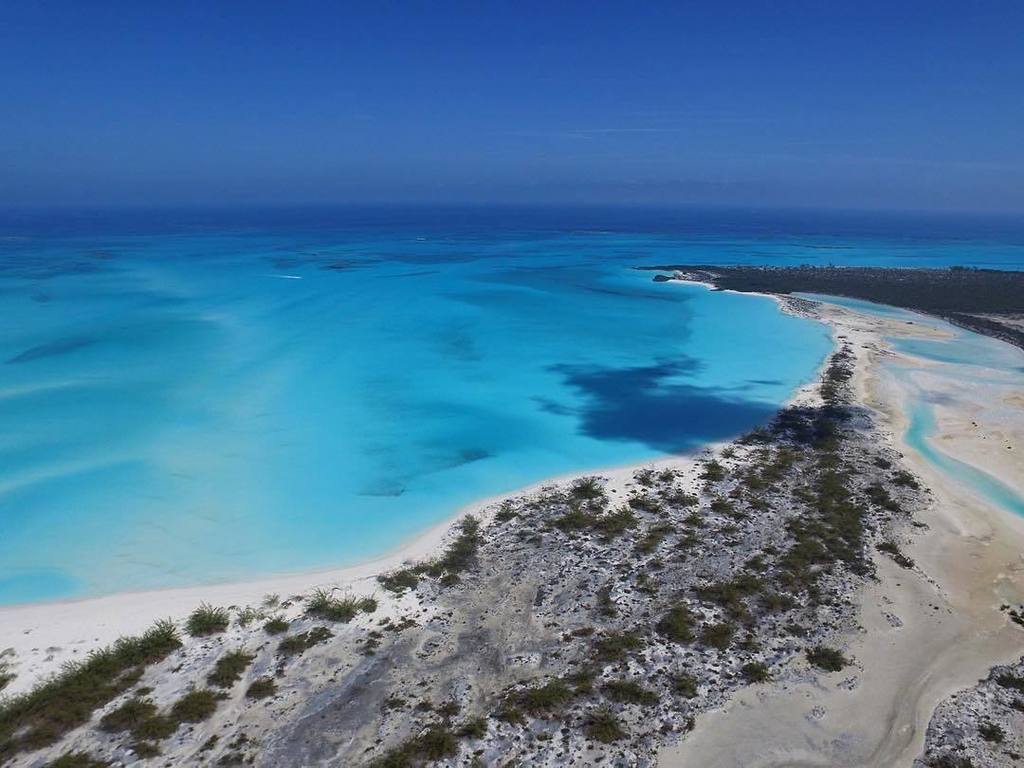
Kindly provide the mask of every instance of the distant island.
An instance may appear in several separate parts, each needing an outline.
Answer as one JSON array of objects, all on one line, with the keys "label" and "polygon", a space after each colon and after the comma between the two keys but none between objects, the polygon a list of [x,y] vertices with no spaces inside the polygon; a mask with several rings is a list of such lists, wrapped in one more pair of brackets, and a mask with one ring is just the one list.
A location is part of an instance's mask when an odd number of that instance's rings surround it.
[{"label": "distant island", "polygon": [[[814,266],[784,267],[752,266],[660,265],[639,268],[643,270],[673,273],[692,281],[708,283],[721,290],[777,294],[814,293],[854,298],[932,314],[965,328],[1001,339],[1024,349],[1024,272],[956,267],[944,269]],[[658,274],[654,279],[660,282],[674,278]]]}]

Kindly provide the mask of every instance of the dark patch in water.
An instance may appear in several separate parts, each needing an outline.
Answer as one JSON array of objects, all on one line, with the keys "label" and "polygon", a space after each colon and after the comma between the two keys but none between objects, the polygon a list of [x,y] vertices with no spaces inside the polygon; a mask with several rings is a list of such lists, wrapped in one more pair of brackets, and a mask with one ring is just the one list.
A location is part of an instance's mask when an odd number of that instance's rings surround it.
[{"label": "dark patch in water", "polygon": [[358,494],[362,496],[379,497],[400,497],[405,491],[405,486],[394,481],[382,480],[381,482],[366,487]]},{"label": "dark patch in water", "polygon": [[402,278],[423,276],[427,276],[436,274],[440,274],[440,270],[424,270],[422,271],[416,271],[396,274],[384,277],[393,278]]},{"label": "dark patch in water", "polygon": [[680,296],[638,290],[634,291],[603,288],[587,285],[579,285],[578,287],[589,292],[594,293],[629,298],[638,298],[648,300],[653,300],[673,303],[677,303],[681,300]]},{"label": "dark patch in water", "polygon": [[13,364],[29,362],[39,359],[67,354],[95,343],[94,339],[82,337],[72,337],[51,342],[33,347],[7,360],[6,364]]},{"label": "dark patch in water", "polygon": [[68,275],[83,275],[104,272],[110,269],[103,260],[99,259],[86,260],[85,257],[78,259],[29,259],[18,257],[0,259],[0,273],[20,278],[38,280],[45,280]]},{"label": "dark patch in water", "polygon": [[699,361],[684,359],[640,367],[608,368],[563,365],[553,366],[552,370],[563,376],[567,384],[585,395],[590,404],[574,410],[559,404],[545,403],[545,408],[555,413],[573,412],[580,418],[582,432],[595,439],[636,441],[662,452],[682,451],[693,447],[696,443],[730,437],[768,419],[777,409],[768,404],[723,396],[707,389],[665,381],[682,374],[692,373],[699,368]]},{"label": "dark patch in water", "polygon": [[353,269],[358,269],[373,266],[374,262],[365,260],[349,259],[336,259],[324,264],[320,267],[325,270],[342,271]]},{"label": "dark patch in water", "polygon": [[379,497],[398,497],[405,493],[408,484],[417,478],[437,472],[456,468],[492,457],[493,453],[487,449],[473,447],[460,449],[455,452],[436,453],[429,447],[424,449],[424,455],[417,471],[380,479],[366,486],[358,494],[362,496]]},{"label": "dark patch in water", "polygon": [[455,329],[438,335],[438,344],[443,355],[448,358],[466,363],[476,362],[482,359],[482,355],[476,341],[475,337],[470,333],[461,329]]}]

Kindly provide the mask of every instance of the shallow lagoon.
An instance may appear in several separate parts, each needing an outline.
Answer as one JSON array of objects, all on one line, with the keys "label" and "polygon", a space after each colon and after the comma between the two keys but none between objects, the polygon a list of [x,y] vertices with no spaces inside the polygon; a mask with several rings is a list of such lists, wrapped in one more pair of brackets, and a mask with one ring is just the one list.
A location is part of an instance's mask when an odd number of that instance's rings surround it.
[{"label": "shallow lagoon", "polygon": [[[946,340],[889,337],[888,341],[901,353],[948,365],[935,369],[932,374],[960,379],[981,380],[1011,389],[1020,388],[1024,374],[1024,353],[1010,344],[957,327],[939,319],[901,309],[850,298],[804,294],[808,298],[824,301],[862,313],[900,320],[940,330],[950,336]],[[909,403],[906,414],[908,422],[905,438],[907,444],[942,473],[954,479],[994,505],[1015,514],[1024,516],[1024,498],[1015,490],[983,470],[956,459],[935,447],[931,441],[937,430],[933,408],[928,392],[918,387],[915,398]],[[889,368],[896,376],[905,376],[906,366],[890,362]],[[968,366],[965,372],[958,366]]]},{"label": "shallow lagoon", "polygon": [[[311,215],[268,224],[261,219],[152,220],[10,223],[0,246],[0,424],[0,602],[19,602],[207,582],[351,563],[383,553],[472,501],[556,475],[647,460],[737,434],[768,418],[797,386],[811,379],[831,347],[822,325],[781,314],[772,300],[656,283],[630,266],[661,261],[805,260],[819,250],[832,262],[841,251],[835,237],[807,233],[801,245],[789,230],[724,237],[722,233],[608,230],[531,220],[438,219],[421,214],[328,222]],[[856,262],[896,259],[881,239],[851,238],[849,256]],[[1018,251],[998,243],[974,255],[998,261]]]}]

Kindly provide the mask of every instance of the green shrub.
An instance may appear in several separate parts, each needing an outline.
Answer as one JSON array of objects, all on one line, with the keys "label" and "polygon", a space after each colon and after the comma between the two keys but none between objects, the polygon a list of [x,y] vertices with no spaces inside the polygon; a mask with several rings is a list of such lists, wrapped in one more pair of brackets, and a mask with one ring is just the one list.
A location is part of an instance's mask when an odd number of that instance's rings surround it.
[{"label": "green shrub", "polygon": [[602,616],[611,618],[617,615],[617,608],[615,603],[611,597],[611,585],[606,585],[599,589],[596,595],[598,613]]},{"label": "green shrub", "polygon": [[459,729],[457,733],[459,737],[471,739],[475,740],[483,738],[487,732],[487,720],[482,717],[476,717],[465,721]]},{"label": "green shrub", "polygon": [[591,476],[581,478],[575,481],[570,489],[570,493],[573,498],[583,501],[593,501],[603,498],[605,494],[600,478]]},{"label": "green shrub", "polygon": [[179,723],[196,723],[204,721],[213,715],[217,708],[219,696],[210,689],[197,689],[186,694],[177,700],[171,708],[170,715],[172,719]]},{"label": "green shrub", "polygon": [[234,650],[222,655],[216,663],[213,672],[206,678],[209,684],[222,688],[230,688],[241,678],[247,668],[256,657],[241,650]]},{"label": "green shrub", "polygon": [[269,676],[255,680],[246,691],[246,697],[253,699],[261,699],[266,698],[275,694],[277,690],[277,686],[275,680]]},{"label": "green shrub", "polygon": [[688,493],[678,488],[672,488],[662,494],[662,498],[669,504],[673,506],[686,508],[696,506],[699,500],[697,496]]},{"label": "green shrub", "polygon": [[707,624],[702,627],[700,638],[702,643],[709,646],[722,650],[727,649],[731,642],[736,629],[730,624],[724,621],[723,623]]},{"label": "green shrub", "polygon": [[878,550],[889,555],[899,566],[908,569],[914,568],[915,564],[914,560],[903,553],[895,542],[891,541],[883,541],[876,546]]},{"label": "green shrub", "polygon": [[656,631],[676,643],[686,643],[693,640],[693,616],[691,612],[686,606],[679,605],[670,609],[656,624]]},{"label": "green shrub", "polygon": [[661,511],[661,503],[654,497],[646,493],[633,493],[627,501],[629,507],[650,513],[655,513]]},{"label": "green shrub", "polygon": [[430,726],[420,734],[370,763],[371,768],[407,768],[427,762],[441,760],[453,757],[458,753],[458,742],[454,733],[445,726],[438,724]]},{"label": "green shrub", "polygon": [[603,662],[623,660],[627,653],[642,648],[644,643],[641,637],[635,633],[629,632],[611,632],[597,639],[594,645],[594,654],[596,659]]},{"label": "green shrub", "polygon": [[215,607],[207,603],[203,603],[190,614],[186,623],[186,631],[193,637],[207,636],[225,631],[230,623],[230,615],[227,609],[220,607]]},{"label": "green shrub", "polygon": [[406,568],[379,575],[377,578],[379,583],[387,590],[395,593],[400,594],[407,590],[415,590],[419,582],[419,577],[414,569],[410,568]]},{"label": "green shrub", "polygon": [[1002,673],[996,678],[996,682],[1001,686],[1015,690],[1020,693],[1024,694],[1024,676],[1020,676],[1012,673]]},{"label": "green shrub", "polygon": [[769,669],[764,663],[758,662],[750,662],[743,665],[741,669],[741,674],[746,681],[750,683],[757,683],[764,682],[770,679]]},{"label": "green shrub", "polygon": [[239,626],[246,627],[252,622],[263,619],[265,615],[262,610],[249,606],[244,607],[237,612],[236,620]]},{"label": "green shrub", "polygon": [[916,478],[912,474],[905,470],[897,470],[893,476],[893,481],[897,486],[908,487],[914,489],[919,489],[920,485]]},{"label": "green shrub", "polygon": [[1006,734],[1005,730],[998,725],[990,722],[985,722],[978,726],[979,735],[988,742],[999,744],[1005,740]]},{"label": "green shrub", "polygon": [[642,705],[652,705],[658,703],[658,696],[632,680],[611,680],[601,687],[605,696],[615,702]]},{"label": "green shrub", "polygon": [[511,500],[506,499],[502,502],[498,511],[495,515],[495,521],[499,523],[503,523],[513,519],[518,516],[515,506]]},{"label": "green shrub", "polygon": [[157,714],[157,707],[151,700],[133,697],[103,716],[100,720],[99,725],[101,730],[112,733],[134,730],[140,723],[153,717]]},{"label": "green shrub", "polygon": [[268,634],[273,635],[280,634],[287,631],[290,625],[290,624],[279,615],[268,620],[263,626],[264,631]]},{"label": "green shrub", "polygon": [[46,768],[108,768],[112,763],[94,758],[89,754],[84,752],[66,753],[65,754],[47,765]]},{"label": "green shrub", "polygon": [[718,482],[725,479],[726,473],[725,469],[716,459],[710,459],[704,463],[703,470],[700,478],[709,483]]},{"label": "green shrub", "polygon": [[616,510],[597,517],[593,525],[594,531],[599,534],[603,541],[608,542],[637,525],[638,519],[628,506],[623,506]]},{"label": "green shrub", "polygon": [[671,523],[663,522],[651,526],[643,538],[637,544],[637,552],[641,554],[649,554],[662,542],[667,535],[674,532],[675,528]]},{"label": "green shrub", "polygon": [[817,646],[807,651],[806,655],[809,662],[814,666],[828,672],[841,671],[849,662],[839,650],[822,646]]},{"label": "green shrub", "polygon": [[599,516],[595,513],[578,507],[570,507],[569,510],[553,520],[552,525],[557,529],[565,533],[569,534],[591,529],[595,526]]},{"label": "green shrub", "polygon": [[587,737],[597,742],[609,744],[622,739],[626,735],[617,718],[610,709],[604,708],[591,712],[586,721],[584,731]]},{"label": "green shrub", "polygon": [[697,696],[698,690],[698,684],[695,677],[685,674],[678,674],[671,677],[671,685],[673,692],[686,698],[693,698]]},{"label": "green shrub", "polygon": [[161,755],[161,750],[156,743],[142,741],[144,742],[136,742],[132,744],[132,749],[139,758],[147,759]]},{"label": "green shrub", "polygon": [[574,692],[563,680],[555,679],[541,686],[526,689],[518,696],[518,701],[521,708],[532,715],[557,711],[574,697]]},{"label": "green shrub", "polygon": [[141,720],[131,728],[131,733],[136,740],[143,741],[159,741],[170,736],[177,730],[179,723],[165,715],[154,715]]},{"label": "green shrub", "polygon": [[349,595],[338,597],[334,596],[330,590],[318,589],[307,599],[306,608],[307,614],[328,620],[347,623],[353,619],[359,612],[358,600]]},{"label": "green shrub", "polygon": [[437,706],[434,710],[437,714],[446,719],[454,717],[460,713],[460,705],[452,699]]},{"label": "green shrub", "polygon": [[326,627],[316,627],[306,632],[300,633],[284,638],[280,643],[278,647],[278,652],[284,655],[297,655],[302,653],[318,644],[322,643],[334,636]]},{"label": "green shrub", "polygon": [[112,646],[91,653],[84,661],[66,665],[58,675],[29,692],[12,698],[0,705],[0,764],[21,752],[38,749],[55,743],[71,730],[86,723],[95,711],[126,691],[137,682],[146,666],[160,661],[182,646],[173,622],[158,621],[151,629],[139,636],[118,639]]},{"label": "green shrub", "polygon": [[0,692],[2,692],[7,685],[15,679],[15,674],[9,670],[9,668],[4,664],[0,662]]},{"label": "green shrub", "polygon": [[655,473],[653,469],[649,467],[645,467],[634,472],[634,478],[636,482],[645,487],[653,486],[655,481]]}]

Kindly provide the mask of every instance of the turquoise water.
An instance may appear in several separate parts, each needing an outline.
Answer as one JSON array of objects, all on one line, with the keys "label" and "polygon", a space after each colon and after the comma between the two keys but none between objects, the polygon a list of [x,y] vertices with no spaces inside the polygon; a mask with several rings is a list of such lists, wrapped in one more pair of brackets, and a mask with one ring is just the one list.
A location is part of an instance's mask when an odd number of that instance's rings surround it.
[{"label": "turquoise water", "polygon": [[708,221],[652,218],[644,212],[316,211],[0,216],[0,603],[86,596],[137,589],[204,583],[351,563],[384,553],[472,501],[560,474],[652,459],[736,434],[767,419],[797,386],[811,379],[830,348],[823,326],[781,314],[771,300],[655,283],[631,266],[666,261],[827,261],[1024,264],[1024,247],[1000,229],[965,244],[852,227],[845,240],[820,221],[813,226],[709,216]]},{"label": "turquoise water", "polygon": [[1024,372],[1024,355],[1013,346],[983,335],[968,331],[936,318],[894,307],[856,299],[815,294],[798,294],[804,297],[824,301],[859,312],[902,321],[942,331],[951,338],[941,340],[907,337],[893,337],[889,340],[897,351],[938,362],[969,366],[1007,372]]},{"label": "turquoise water", "polygon": [[1024,516],[1024,498],[1018,492],[987,473],[954,458],[934,448],[930,441],[937,430],[932,410],[922,400],[913,405],[908,414],[909,424],[906,436],[907,443],[928,461],[945,474],[971,489],[977,494],[991,503],[1015,514]]},{"label": "turquoise water", "polygon": [[[968,367],[968,371],[944,366],[931,370],[931,374],[962,380],[977,381],[1017,390],[1024,387],[1024,353],[1009,344],[959,328],[941,320],[901,309],[849,298],[806,294],[807,297],[829,302],[862,313],[900,320],[943,331],[950,337],[944,340],[921,339],[893,336],[886,339],[897,351],[934,362]],[[919,388],[907,410],[908,426],[905,435],[906,443],[942,473],[954,479],[994,505],[1015,514],[1024,515],[1024,495],[982,470],[958,460],[935,448],[931,441],[937,430],[932,404],[927,391]],[[890,363],[889,368],[894,375],[908,377],[908,367]]]}]

